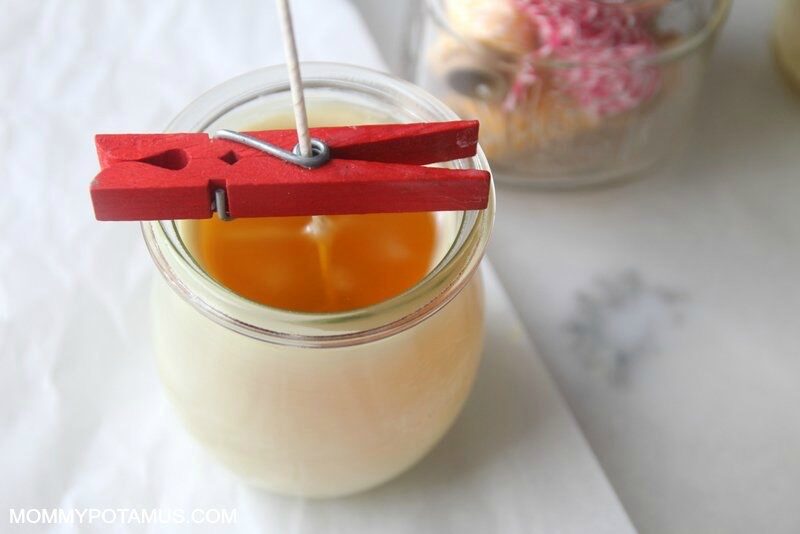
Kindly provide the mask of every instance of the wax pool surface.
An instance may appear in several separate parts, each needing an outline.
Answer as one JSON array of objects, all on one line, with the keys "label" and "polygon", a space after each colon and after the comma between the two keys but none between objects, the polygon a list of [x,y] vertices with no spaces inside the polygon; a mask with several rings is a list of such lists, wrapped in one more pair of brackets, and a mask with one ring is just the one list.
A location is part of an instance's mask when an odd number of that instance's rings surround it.
[{"label": "wax pool surface", "polygon": [[[302,312],[336,312],[369,306],[396,296],[411,288],[428,273],[438,258],[441,239],[437,239],[437,228],[434,213],[401,213],[307,217],[251,218],[224,222],[216,218],[187,222],[184,229],[197,260],[213,278],[239,295],[268,306]],[[386,117],[352,109],[311,104],[310,111],[314,126],[389,122]],[[293,118],[288,112],[256,120],[246,130],[293,128]]]},{"label": "wax pool surface", "polygon": [[404,213],[307,217],[250,218],[225,222],[215,218],[197,222],[195,226],[196,252],[197,258],[211,276],[233,291],[247,298],[269,306],[303,312],[334,312],[369,306],[398,295],[418,283],[429,271],[434,255],[436,231],[434,216],[429,213]]}]

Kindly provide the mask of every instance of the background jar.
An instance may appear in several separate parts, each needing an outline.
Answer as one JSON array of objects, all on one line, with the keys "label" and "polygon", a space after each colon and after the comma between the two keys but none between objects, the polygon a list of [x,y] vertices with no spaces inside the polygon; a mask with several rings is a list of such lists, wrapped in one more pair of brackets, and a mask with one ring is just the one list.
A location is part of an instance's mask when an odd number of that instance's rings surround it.
[{"label": "background jar", "polygon": [[774,48],[778,63],[787,79],[797,91],[800,91],[800,0],[782,0],[775,22]]},{"label": "background jar", "polygon": [[[448,214],[451,241],[436,266],[423,280],[405,293],[370,307],[339,313],[316,314],[291,312],[267,307],[238,296],[216,282],[196,263],[176,221],[143,222],[144,239],[162,275],[154,287],[152,317],[158,366],[167,394],[190,432],[225,465],[250,483],[282,493],[318,497],[336,496],[365,489],[393,477],[415,463],[443,436],[458,414],[470,390],[481,355],[483,336],[483,295],[479,266],[494,219],[493,192],[488,210]],[[343,65],[303,64],[305,91],[313,126],[315,104],[322,103],[369,111],[395,122],[452,120],[456,117],[446,106],[415,86],[373,71]],[[222,127],[243,128],[290,106],[289,88],[283,65],[256,71],[226,82],[195,101],[170,124],[169,131],[213,131]],[[452,163],[454,167],[489,169],[481,153],[475,157]]]},{"label": "background jar", "polygon": [[[622,3],[625,9],[649,13],[648,25],[657,37],[657,49],[625,61],[592,59],[566,61],[544,58],[532,59],[530,52],[537,41],[530,26],[512,0],[489,2],[485,0],[424,0],[408,43],[409,77],[443,100],[461,116],[481,120],[481,143],[495,170],[498,180],[524,185],[556,188],[603,183],[635,176],[673,152],[687,136],[712,44],[729,11],[731,0],[631,0]],[[628,82],[640,85],[631,101],[620,98],[608,105],[599,105],[586,95],[586,78],[606,77],[611,85]],[[459,4],[490,10],[473,20],[452,11]],[[519,89],[523,64],[536,78]]]}]

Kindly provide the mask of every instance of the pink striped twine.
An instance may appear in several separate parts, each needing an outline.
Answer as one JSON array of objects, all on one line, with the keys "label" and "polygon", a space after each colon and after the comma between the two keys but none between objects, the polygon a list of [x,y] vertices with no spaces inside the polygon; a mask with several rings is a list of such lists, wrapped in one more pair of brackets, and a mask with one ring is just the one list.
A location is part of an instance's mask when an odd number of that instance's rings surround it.
[{"label": "pink striped twine", "polygon": [[527,89],[541,79],[538,64],[541,60],[562,61],[576,64],[568,67],[552,67],[553,81],[557,89],[573,98],[582,109],[600,116],[616,115],[636,107],[653,96],[661,86],[660,70],[652,66],[635,65],[635,60],[645,57],[657,51],[657,46],[648,27],[653,16],[653,11],[638,12],[618,3],[600,3],[593,0],[514,0],[516,5],[527,17],[537,32],[539,40],[538,47],[526,56],[505,105],[512,109],[523,99]]}]

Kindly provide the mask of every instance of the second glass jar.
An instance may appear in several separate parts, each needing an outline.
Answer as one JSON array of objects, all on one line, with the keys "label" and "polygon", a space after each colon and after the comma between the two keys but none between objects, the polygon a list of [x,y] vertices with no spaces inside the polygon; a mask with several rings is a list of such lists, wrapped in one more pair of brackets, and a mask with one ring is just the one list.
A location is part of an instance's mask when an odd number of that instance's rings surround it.
[{"label": "second glass jar", "polygon": [[[475,118],[481,121],[481,143],[500,181],[550,188],[598,184],[633,177],[668,155],[687,135],[712,43],[729,10],[731,0],[631,0],[620,2],[581,0],[557,0],[549,3],[533,0],[422,0],[423,7],[409,41],[409,76],[443,100],[464,118]],[[569,41],[582,32],[582,41]],[[559,45],[568,51],[559,56]]]}]

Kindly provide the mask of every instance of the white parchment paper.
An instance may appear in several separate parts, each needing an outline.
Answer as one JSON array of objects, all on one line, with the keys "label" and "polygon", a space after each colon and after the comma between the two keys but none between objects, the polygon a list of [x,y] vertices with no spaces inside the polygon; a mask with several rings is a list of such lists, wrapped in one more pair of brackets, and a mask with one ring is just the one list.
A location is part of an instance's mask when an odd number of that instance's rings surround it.
[{"label": "white parchment paper", "polygon": [[[235,510],[237,521],[228,532],[630,532],[630,523],[529,342],[492,271],[487,269],[489,332],[486,355],[476,388],[461,418],[439,447],[409,473],[374,491],[347,499],[320,502],[278,497],[246,487],[213,462],[184,433],[161,392],[150,350],[147,297],[154,270],[136,224],[94,222],[87,187],[97,168],[92,138],[94,132],[159,131],[182,107],[205,90],[234,75],[283,60],[273,2],[163,1],[156,2],[74,1],[29,2],[0,0],[0,214],[0,504],[0,531],[92,532],[97,531],[218,532],[219,525],[125,524],[118,513],[114,522],[11,525],[9,515],[22,509],[53,510],[156,509],[172,520],[197,510]],[[380,68],[381,62],[354,7],[341,0],[296,0],[294,6],[301,59],[351,62]]]}]

